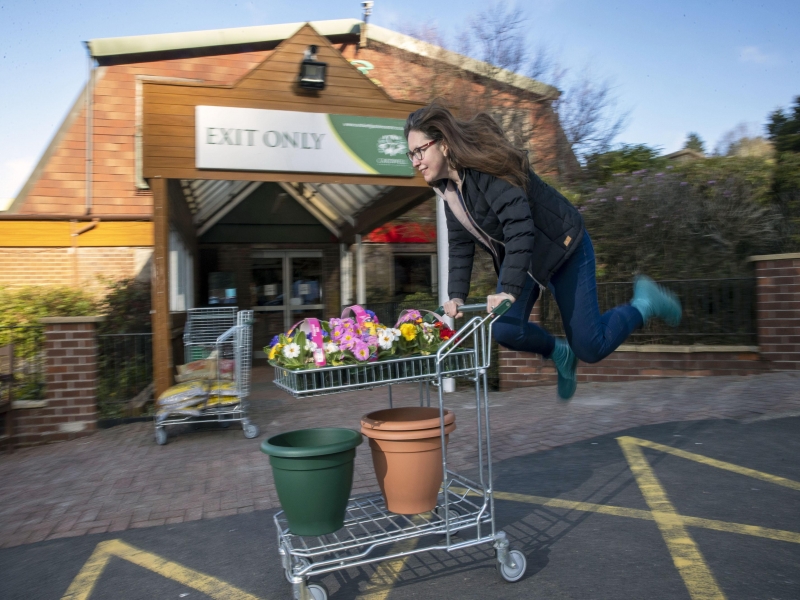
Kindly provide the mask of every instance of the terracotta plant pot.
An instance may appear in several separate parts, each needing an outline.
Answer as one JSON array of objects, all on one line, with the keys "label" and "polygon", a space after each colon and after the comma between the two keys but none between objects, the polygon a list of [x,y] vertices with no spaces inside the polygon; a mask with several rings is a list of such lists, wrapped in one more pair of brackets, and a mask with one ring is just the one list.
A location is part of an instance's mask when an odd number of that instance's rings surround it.
[{"label": "terracotta plant pot", "polygon": [[[377,411],[363,416],[361,422],[361,431],[369,440],[375,472],[388,510],[398,514],[415,514],[430,511],[436,506],[437,498],[443,479],[440,420],[439,408],[408,407]],[[455,414],[449,410],[444,410],[445,444],[449,433],[455,430]]]}]

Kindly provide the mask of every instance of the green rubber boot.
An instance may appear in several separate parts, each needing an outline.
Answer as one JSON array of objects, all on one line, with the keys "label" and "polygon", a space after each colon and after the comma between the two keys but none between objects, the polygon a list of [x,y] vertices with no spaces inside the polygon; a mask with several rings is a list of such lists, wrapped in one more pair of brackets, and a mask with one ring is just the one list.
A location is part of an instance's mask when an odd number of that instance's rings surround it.
[{"label": "green rubber boot", "polygon": [[634,280],[634,294],[631,305],[641,313],[645,324],[653,317],[659,317],[672,327],[676,326],[681,322],[682,312],[680,301],[674,293],[659,285],[649,277],[641,275]]},{"label": "green rubber boot", "polygon": [[564,338],[556,338],[555,348],[550,358],[555,364],[558,376],[558,386],[557,384],[558,395],[561,400],[567,400],[571,399],[575,392],[577,387],[577,375],[578,359],[567,342]]}]

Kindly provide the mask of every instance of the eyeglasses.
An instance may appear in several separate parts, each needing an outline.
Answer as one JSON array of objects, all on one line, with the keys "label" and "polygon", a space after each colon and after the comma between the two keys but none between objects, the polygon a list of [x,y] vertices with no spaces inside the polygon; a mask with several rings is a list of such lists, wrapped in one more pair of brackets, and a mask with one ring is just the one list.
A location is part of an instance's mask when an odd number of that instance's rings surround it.
[{"label": "eyeglasses", "polygon": [[436,143],[439,140],[433,140],[429,142],[418,147],[417,148],[406,153],[406,155],[410,161],[417,160],[422,160],[425,150],[432,145]]}]

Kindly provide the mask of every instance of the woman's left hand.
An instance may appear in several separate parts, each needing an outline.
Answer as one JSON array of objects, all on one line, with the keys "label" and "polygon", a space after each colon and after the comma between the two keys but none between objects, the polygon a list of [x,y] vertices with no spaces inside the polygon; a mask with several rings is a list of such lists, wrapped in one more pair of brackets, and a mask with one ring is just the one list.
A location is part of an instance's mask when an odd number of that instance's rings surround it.
[{"label": "woman's left hand", "polygon": [[500,294],[487,295],[487,313],[491,313],[493,309],[503,302],[505,300],[509,300],[512,304],[515,300],[515,296],[505,293],[498,293]]}]

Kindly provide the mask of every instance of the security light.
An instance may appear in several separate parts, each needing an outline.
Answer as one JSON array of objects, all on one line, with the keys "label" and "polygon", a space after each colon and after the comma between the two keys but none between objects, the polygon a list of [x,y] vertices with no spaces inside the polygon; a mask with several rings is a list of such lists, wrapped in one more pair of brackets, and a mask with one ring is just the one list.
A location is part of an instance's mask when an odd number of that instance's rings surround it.
[{"label": "security light", "polygon": [[316,54],[317,52],[317,45],[310,45],[304,54],[304,58],[300,65],[299,82],[299,86],[304,89],[317,90],[321,90],[325,88],[325,80],[327,64],[317,60]]}]

